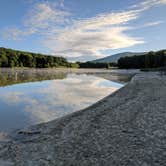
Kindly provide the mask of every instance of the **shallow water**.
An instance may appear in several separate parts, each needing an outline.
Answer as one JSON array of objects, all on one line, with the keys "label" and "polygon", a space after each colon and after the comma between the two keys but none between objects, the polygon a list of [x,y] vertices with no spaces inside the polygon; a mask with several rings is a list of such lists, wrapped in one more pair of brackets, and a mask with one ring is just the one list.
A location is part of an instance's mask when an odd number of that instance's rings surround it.
[{"label": "shallow water", "polygon": [[[63,116],[70,113],[87,107],[120,88],[124,85],[118,81],[119,75],[117,78],[117,82],[104,79],[99,73],[99,77],[96,73],[94,74],[80,74],[65,72],[38,72],[34,71],[28,72],[28,70],[24,71],[15,71],[8,70],[4,71],[0,71],[0,79],[0,132],[6,132],[15,129],[22,128],[26,127],[26,126],[49,121]],[[109,75],[110,79],[110,73],[105,73],[104,76]]]}]

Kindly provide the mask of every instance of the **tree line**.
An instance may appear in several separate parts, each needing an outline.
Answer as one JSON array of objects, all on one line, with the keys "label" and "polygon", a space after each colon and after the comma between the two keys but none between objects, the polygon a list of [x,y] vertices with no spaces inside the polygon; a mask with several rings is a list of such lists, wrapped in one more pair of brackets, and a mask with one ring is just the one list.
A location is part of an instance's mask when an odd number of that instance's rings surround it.
[{"label": "tree line", "polygon": [[89,62],[77,62],[77,64],[78,64],[80,68],[107,68],[107,69],[112,67],[116,67],[118,65],[115,63],[108,63],[110,62],[106,63],[102,62],[101,63],[97,62],[93,62],[87,61]]},{"label": "tree line", "polygon": [[21,51],[0,47],[0,67],[26,67],[41,68],[60,67],[79,68],[108,68],[117,65],[114,63],[104,63],[86,62],[78,62],[74,63],[68,62],[65,58],[56,56],[51,56],[37,53],[33,53],[29,52]]},{"label": "tree line", "polygon": [[161,51],[156,51],[158,52],[151,51],[142,55],[129,56],[125,57],[121,57],[118,61],[118,67],[124,69],[130,69],[134,68],[137,69],[154,68],[159,68],[166,67],[166,50],[159,50]]},{"label": "tree line", "polygon": [[40,68],[57,67],[69,67],[70,65],[65,58],[61,57],[58,57],[46,55],[34,53],[29,52],[19,51],[16,50],[3,48],[1,46],[0,51],[0,67],[33,67]]}]

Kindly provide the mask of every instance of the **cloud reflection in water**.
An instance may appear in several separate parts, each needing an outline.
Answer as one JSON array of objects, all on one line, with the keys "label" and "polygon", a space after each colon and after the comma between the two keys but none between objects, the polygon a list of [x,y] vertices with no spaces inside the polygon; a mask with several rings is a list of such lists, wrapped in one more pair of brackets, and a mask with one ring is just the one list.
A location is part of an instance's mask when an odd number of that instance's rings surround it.
[{"label": "cloud reflection in water", "polygon": [[[84,108],[92,104],[123,86],[123,85],[113,82],[104,79],[96,76],[81,74],[83,75],[69,74],[66,79],[30,83],[15,85],[3,88],[0,88],[0,127],[4,120],[2,122],[1,119],[8,116],[5,114],[16,114],[16,111],[20,116],[13,116],[13,120],[11,118],[9,123],[7,118],[6,121],[9,124],[5,126],[9,128],[10,128],[10,123],[14,128],[13,124],[17,122],[16,127],[22,128],[28,125],[42,122],[46,122]],[[23,120],[21,121],[16,118],[20,118]],[[4,127],[0,129],[0,130],[4,130]],[[5,111],[1,110],[5,108]]]}]

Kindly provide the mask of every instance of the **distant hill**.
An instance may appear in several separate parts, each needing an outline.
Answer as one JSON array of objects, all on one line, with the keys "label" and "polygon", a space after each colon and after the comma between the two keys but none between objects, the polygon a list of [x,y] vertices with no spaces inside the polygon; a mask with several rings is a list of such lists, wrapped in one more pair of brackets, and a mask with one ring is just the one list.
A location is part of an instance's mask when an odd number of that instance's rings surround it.
[{"label": "distant hill", "polygon": [[143,55],[147,53],[143,52],[122,52],[124,53],[120,53],[109,56],[99,59],[93,60],[92,62],[102,63],[102,62],[104,63],[107,62],[105,63],[110,62],[117,62],[119,58],[129,56],[139,55]]}]

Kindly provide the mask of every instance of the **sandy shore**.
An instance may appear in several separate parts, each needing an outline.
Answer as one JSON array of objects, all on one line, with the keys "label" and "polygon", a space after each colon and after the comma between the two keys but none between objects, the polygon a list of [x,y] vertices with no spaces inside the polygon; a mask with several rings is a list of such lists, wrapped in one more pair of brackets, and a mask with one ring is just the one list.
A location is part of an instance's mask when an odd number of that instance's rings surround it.
[{"label": "sandy shore", "polygon": [[95,104],[88,108],[77,112],[56,120],[43,124],[33,126],[27,129],[16,131],[11,134],[10,141],[2,142],[0,144],[0,166],[50,166],[131,166],[163,166],[166,162],[166,77],[155,73],[142,73],[134,76],[132,80],[126,86]]}]

